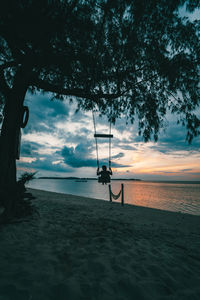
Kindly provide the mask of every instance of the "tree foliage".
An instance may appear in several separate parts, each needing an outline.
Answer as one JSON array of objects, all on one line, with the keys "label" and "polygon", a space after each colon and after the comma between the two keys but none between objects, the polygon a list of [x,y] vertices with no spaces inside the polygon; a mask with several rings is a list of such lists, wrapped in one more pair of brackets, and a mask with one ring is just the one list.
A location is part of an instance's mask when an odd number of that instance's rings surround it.
[{"label": "tree foliage", "polygon": [[52,92],[54,97],[61,99],[67,96],[73,96],[77,98],[79,108],[89,110],[93,107],[98,108],[102,114],[106,114],[114,122],[116,118],[125,116],[132,122],[137,118],[139,125],[139,132],[147,142],[152,136],[156,139],[165,119],[166,113],[170,111],[176,114],[177,120],[187,127],[187,138],[190,143],[192,138],[199,134],[200,121],[195,113],[198,107],[200,90],[199,83],[199,73],[200,49],[199,40],[200,24],[199,20],[193,21],[189,18],[180,14],[179,10],[184,4],[187,11],[192,12],[200,6],[199,1],[169,0],[85,0],[43,0],[39,1],[29,0],[1,0],[0,5],[0,100],[5,99],[13,87],[17,75],[20,70],[23,77],[23,82],[29,91],[33,92],[39,90]]}]

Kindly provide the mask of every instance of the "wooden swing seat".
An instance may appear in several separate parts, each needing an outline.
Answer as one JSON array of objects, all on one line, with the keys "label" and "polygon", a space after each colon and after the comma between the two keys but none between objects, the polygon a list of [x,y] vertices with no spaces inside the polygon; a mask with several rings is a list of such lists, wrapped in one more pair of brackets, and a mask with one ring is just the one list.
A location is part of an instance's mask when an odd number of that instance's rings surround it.
[{"label": "wooden swing seat", "polygon": [[113,138],[113,135],[111,134],[94,134],[94,137],[97,138]]}]

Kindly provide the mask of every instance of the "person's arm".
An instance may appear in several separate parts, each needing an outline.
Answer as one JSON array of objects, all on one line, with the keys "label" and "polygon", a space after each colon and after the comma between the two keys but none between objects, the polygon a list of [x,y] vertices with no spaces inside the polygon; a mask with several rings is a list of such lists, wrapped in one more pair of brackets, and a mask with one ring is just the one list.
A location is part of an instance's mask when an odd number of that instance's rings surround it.
[{"label": "person's arm", "polygon": [[113,169],[109,168],[109,174],[112,175],[112,170]]}]

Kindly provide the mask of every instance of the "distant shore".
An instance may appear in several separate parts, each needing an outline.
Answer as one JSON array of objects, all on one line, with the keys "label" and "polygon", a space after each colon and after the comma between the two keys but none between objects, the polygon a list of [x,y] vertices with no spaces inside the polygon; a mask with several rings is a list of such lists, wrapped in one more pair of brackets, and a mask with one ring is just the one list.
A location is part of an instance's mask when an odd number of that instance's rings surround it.
[{"label": "distant shore", "polygon": [[129,205],[123,207],[119,204],[89,198],[30,189],[28,189],[36,198],[33,203],[37,209],[35,215],[20,222],[1,227],[0,234],[0,263],[1,267],[0,278],[0,299],[23,299],[40,300],[71,299],[75,300],[86,299],[122,300],[126,299],[149,300],[171,299],[176,300],[200,299],[200,289],[199,285],[200,273],[200,216],[195,216]]},{"label": "distant shore", "polygon": [[[39,177],[36,179],[60,179],[75,180],[98,180],[98,178],[96,177],[89,178],[81,177]],[[133,181],[141,181],[141,179],[133,179],[135,178],[123,179],[118,178],[114,179],[112,177],[112,181],[114,180],[123,181],[121,180],[125,181],[123,180],[128,181],[126,180]]]},{"label": "distant shore", "polygon": [[[146,180],[135,178],[112,178],[111,182],[112,181],[137,181],[148,182],[171,183],[175,183],[192,184],[200,184],[200,180],[196,180],[188,181],[190,180],[185,181],[181,180]],[[42,177],[38,177],[34,179],[51,179],[62,180],[60,179],[73,180],[88,181],[92,180],[96,181],[99,179],[96,177],[89,178],[81,177],[51,177],[46,176]]]}]

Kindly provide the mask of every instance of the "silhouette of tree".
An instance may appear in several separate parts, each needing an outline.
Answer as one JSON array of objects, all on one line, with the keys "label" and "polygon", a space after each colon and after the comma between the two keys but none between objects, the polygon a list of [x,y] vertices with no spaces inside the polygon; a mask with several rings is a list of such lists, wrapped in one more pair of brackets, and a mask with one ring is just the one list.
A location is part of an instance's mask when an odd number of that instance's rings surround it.
[{"label": "silhouette of tree", "polygon": [[200,121],[194,113],[199,103],[199,61],[200,56],[199,37],[199,30],[200,24],[198,20],[194,21],[180,15],[179,8],[184,5],[188,11],[192,12],[199,7],[199,1],[169,0],[84,0],[20,0],[16,1],[2,0],[0,4],[0,102],[5,104],[0,146],[0,163],[1,167],[0,182],[0,190],[7,190],[16,185],[16,148],[22,120],[23,104],[26,93],[38,91],[51,92],[54,98],[62,99],[74,95],[77,99],[79,108],[89,110],[93,107],[98,107],[101,113],[107,115],[114,122],[116,118],[126,116],[132,123],[137,115],[139,132],[147,142],[152,136],[157,141],[159,130],[163,124],[168,110],[176,114],[177,120],[187,127],[187,139],[190,143],[192,138],[199,134]]}]

